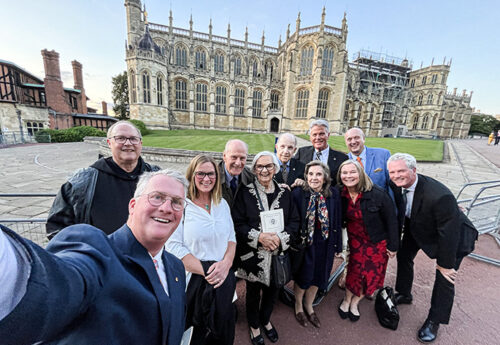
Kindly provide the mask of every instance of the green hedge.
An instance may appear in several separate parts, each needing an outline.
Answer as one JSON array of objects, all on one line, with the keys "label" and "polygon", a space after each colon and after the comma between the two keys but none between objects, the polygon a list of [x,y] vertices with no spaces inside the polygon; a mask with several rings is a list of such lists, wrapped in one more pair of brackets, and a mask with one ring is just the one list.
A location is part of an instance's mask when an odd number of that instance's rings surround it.
[{"label": "green hedge", "polygon": [[80,126],[78,127],[74,127],[67,129],[57,130],[51,129],[47,129],[41,130],[36,132],[35,136],[36,142],[79,142],[83,141],[83,138],[87,136],[92,136],[105,137],[107,133],[93,127],[87,126]]},{"label": "green hedge", "polygon": [[151,133],[151,131],[147,129],[145,123],[139,120],[131,119],[128,121],[134,124],[140,131],[142,136],[143,136],[147,135]]}]

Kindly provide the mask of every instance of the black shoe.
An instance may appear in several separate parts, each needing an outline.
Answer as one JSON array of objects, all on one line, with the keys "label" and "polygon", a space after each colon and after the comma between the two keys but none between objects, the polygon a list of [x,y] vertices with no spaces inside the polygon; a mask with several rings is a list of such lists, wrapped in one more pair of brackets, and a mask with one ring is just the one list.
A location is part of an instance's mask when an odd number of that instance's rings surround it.
[{"label": "black shoe", "polygon": [[424,343],[428,343],[432,342],[436,339],[439,327],[439,323],[435,322],[431,320],[427,319],[424,323],[423,325],[418,332],[417,337],[420,342]]},{"label": "black shoe", "polygon": [[413,299],[411,295],[406,295],[398,293],[396,293],[395,296],[395,301],[396,305],[405,304],[411,304]]},{"label": "black shoe", "polygon": [[348,317],[348,312],[346,312],[341,309],[341,306],[343,302],[342,300],[340,304],[339,303],[338,312],[339,314],[342,319],[347,319]]},{"label": "black shoe", "polygon": [[265,345],[264,339],[260,333],[259,335],[254,337],[252,332],[250,329],[250,338],[252,345]]},{"label": "black shoe", "polygon": [[268,330],[264,327],[263,327],[265,335],[266,335],[269,340],[273,343],[277,342],[279,338],[278,334],[275,327],[271,324],[272,329]]},{"label": "black shoe", "polygon": [[349,309],[348,315],[349,319],[353,322],[355,322],[359,320],[360,316],[361,315],[357,315],[353,314]]}]

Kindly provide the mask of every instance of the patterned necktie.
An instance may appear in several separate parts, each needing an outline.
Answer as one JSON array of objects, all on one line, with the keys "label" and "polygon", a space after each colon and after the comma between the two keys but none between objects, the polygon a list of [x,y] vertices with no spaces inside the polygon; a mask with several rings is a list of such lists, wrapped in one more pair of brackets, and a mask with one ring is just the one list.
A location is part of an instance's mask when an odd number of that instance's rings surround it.
[{"label": "patterned necktie", "polygon": [[322,155],[321,151],[316,151],[316,160],[322,161],[321,160]]},{"label": "patterned necktie", "polygon": [[233,177],[230,182],[230,187],[232,191],[233,196],[235,195],[237,188],[237,181],[236,177]]},{"label": "patterned necktie", "polygon": [[152,259],[158,275],[160,279],[160,283],[162,284],[163,287],[163,285],[162,281],[160,277],[159,265],[157,260],[153,258],[154,259]]},{"label": "patterned necktie", "polygon": [[361,165],[362,168],[364,168],[364,166],[362,162],[362,160],[360,156],[357,156],[356,158],[357,162]]},{"label": "patterned necktie", "polygon": [[405,215],[408,217],[410,216],[408,215],[406,215],[408,213],[407,209],[407,205],[408,201],[407,198],[407,194],[409,191],[408,189],[404,188],[402,188],[402,197],[404,205],[405,213]]},{"label": "patterned necktie", "polygon": [[287,179],[288,175],[287,166],[286,164],[282,164],[282,175],[284,183],[287,183]]}]

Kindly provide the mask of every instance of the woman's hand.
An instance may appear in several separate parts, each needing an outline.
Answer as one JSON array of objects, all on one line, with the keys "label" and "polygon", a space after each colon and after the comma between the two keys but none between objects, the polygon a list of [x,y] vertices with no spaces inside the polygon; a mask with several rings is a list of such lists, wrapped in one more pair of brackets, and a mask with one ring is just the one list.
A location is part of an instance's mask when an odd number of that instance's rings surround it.
[{"label": "woman's hand", "polygon": [[280,240],[278,236],[274,233],[261,233],[260,232],[258,241],[261,243],[265,250],[272,251],[276,250],[279,246],[280,244]]},{"label": "woman's hand", "polygon": [[395,251],[391,251],[387,249],[387,254],[389,258],[393,258],[395,257],[397,252]]},{"label": "woman's hand", "polygon": [[217,288],[221,286],[225,280],[231,267],[231,262],[225,259],[215,263],[210,266],[207,272],[209,274],[205,278],[207,282]]},{"label": "woman's hand", "polygon": [[301,179],[297,178],[293,183],[291,186],[291,188],[293,188],[299,186],[303,186],[305,185],[305,181]]}]

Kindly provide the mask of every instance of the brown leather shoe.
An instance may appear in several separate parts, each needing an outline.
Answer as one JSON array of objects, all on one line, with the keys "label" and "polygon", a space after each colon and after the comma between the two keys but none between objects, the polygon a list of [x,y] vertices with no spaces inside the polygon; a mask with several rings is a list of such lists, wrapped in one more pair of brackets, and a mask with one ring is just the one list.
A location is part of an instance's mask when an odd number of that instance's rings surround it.
[{"label": "brown leather shoe", "polygon": [[313,314],[307,314],[309,320],[316,328],[320,328],[321,326],[321,325],[320,321],[315,312],[311,313]]},{"label": "brown leather shoe", "polygon": [[295,316],[296,319],[301,326],[306,327],[308,326],[307,319],[304,313],[305,312],[298,312],[300,313],[296,313]]}]

